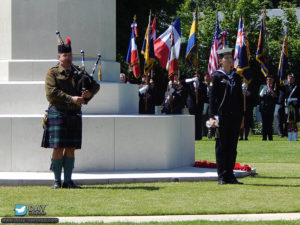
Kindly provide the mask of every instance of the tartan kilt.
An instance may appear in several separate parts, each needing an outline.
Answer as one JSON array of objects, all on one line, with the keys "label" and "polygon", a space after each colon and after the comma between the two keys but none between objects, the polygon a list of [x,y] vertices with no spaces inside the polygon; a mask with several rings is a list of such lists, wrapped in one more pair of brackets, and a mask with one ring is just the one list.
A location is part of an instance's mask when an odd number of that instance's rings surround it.
[{"label": "tartan kilt", "polygon": [[48,148],[71,148],[80,149],[82,142],[82,116],[81,111],[75,111],[59,110],[53,107],[51,107],[47,110],[48,114],[47,121],[44,130],[42,142],[41,147]]}]

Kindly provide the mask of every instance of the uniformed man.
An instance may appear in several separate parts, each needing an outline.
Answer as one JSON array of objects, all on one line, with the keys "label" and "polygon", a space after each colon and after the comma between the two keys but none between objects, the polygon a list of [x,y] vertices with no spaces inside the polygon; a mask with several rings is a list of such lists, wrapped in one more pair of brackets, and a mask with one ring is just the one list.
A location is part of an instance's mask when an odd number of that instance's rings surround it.
[{"label": "uniformed man", "polygon": [[179,87],[179,83],[178,85],[179,80],[172,82],[173,81],[169,81],[168,87],[166,92],[164,101],[162,105],[162,109],[161,113],[164,114],[181,114],[184,106],[184,101],[182,95],[182,91]]},{"label": "uniformed man", "polygon": [[286,87],[285,85],[279,85],[277,89],[278,91],[278,101],[277,103],[279,107],[278,106],[277,120],[278,124],[277,126],[278,136],[282,138],[286,136],[287,136],[287,126],[286,121],[287,117],[285,111],[285,110],[286,90],[287,92]]},{"label": "uniformed man", "polygon": [[208,101],[209,95],[210,83],[210,79],[211,81],[209,74],[206,74],[204,75],[203,84],[206,89],[206,99],[204,103],[204,107],[202,115],[202,134],[203,136],[207,136],[210,140],[212,137],[212,133],[213,133],[211,128],[209,128],[206,126],[206,122],[209,118],[208,111]]},{"label": "uniformed man", "polygon": [[291,141],[296,141],[298,140],[297,135],[298,130],[297,125],[298,120],[299,122],[299,107],[300,91],[299,87],[295,83],[295,77],[293,73],[289,73],[291,74],[288,74],[287,79],[288,82],[286,86],[286,105],[288,114],[287,121],[288,125],[287,126],[288,136],[288,140]]},{"label": "uniformed man", "polygon": [[218,178],[218,184],[243,184],[237,180],[233,172],[236,160],[238,139],[243,113],[243,105],[242,82],[241,77],[232,70],[233,66],[233,48],[225,48],[217,51],[218,55],[220,68],[212,74],[211,88],[209,96],[209,107],[210,127],[217,127],[216,142],[215,148],[217,168]]},{"label": "uniformed man", "polygon": [[[195,140],[201,140],[202,138],[202,121],[203,115],[204,103],[207,102],[208,97],[207,94],[207,87],[202,81],[201,82],[197,76],[194,76],[194,78],[189,78],[185,80],[186,84],[186,91],[187,93],[186,104],[188,108],[190,115],[194,115],[195,117]],[[195,96],[198,95],[197,97]]]},{"label": "uniformed man", "polygon": [[144,79],[141,84],[139,90],[139,114],[155,114],[155,104],[157,92],[155,87],[154,80],[150,78],[149,85],[146,84],[146,80]]},{"label": "uniformed man", "polygon": [[259,111],[261,112],[262,120],[262,140],[267,140],[267,137],[271,142],[273,139],[273,131],[272,124],[273,126],[274,115],[275,105],[277,101],[277,91],[275,90],[273,82],[274,82],[272,75],[268,75],[266,78],[266,84],[262,89],[259,94],[260,100]]},{"label": "uniformed man", "polygon": [[[47,148],[53,148],[51,167],[54,173],[55,180],[52,189],[63,188],[81,188],[72,182],[72,172],[74,167],[75,155],[75,149],[80,149],[82,141],[82,118],[81,107],[86,101],[85,99],[91,99],[98,91],[100,87],[99,84],[92,79],[90,88],[79,93],[78,88],[78,81],[82,79],[79,67],[72,64],[72,51],[70,38],[67,38],[65,43],[63,42],[58,32],[58,58],[59,62],[57,66],[51,68],[46,74],[45,85],[46,96],[49,104],[47,120],[45,124],[42,143],[42,147]],[[62,168],[64,168],[64,181],[61,185],[61,178]]]},{"label": "uniformed man", "polygon": [[256,100],[255,96],[252,91],[246,83],[243,83],[243,91],[246,97],[246,109],[244,113],[242,128],[240,130],[240,139],[238,140],[248,140],[248,137],[250,130],[253,126],[253,111],[254,107],[256,104]]}]

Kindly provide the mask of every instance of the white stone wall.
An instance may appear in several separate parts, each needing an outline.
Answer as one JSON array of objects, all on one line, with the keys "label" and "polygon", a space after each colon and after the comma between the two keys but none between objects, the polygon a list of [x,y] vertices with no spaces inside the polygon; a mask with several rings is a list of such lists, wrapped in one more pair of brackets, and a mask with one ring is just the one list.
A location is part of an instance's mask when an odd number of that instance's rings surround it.
[{"label": "white stone wall", "polygon": [[[83,49],[87,55],[86,68],[90,73],[95,60],[88,56],[96,56],[99,51],[102,55],[102,79],[100,91],[83,109],[83,143],[82,150],[76,152],[75,171],[96,170],[144,170],[167,169],[193,165],[194,161],[194,116],[164,116],[138,115],[138,86],[131,84],[119,84],[120,65],[116,61],[116,0],[1,0],[0,20],[0,94],[3,98],[0,102],[0,171],[37,172],[49,171],[52,150],[40,148],[43,131],[41,126],[42,114],[47,109],[48,103],[45,96],[44,83],[45,75],[49,68],[57,64],[57,41],[55,31],[59,29],[64,39],[70,35],[72,42],[73,53],[78,53]],[[80,65],[80,57],[74,54],[74,64]],[[97,81],[97,72],[94,77]]]},{"label": "white stone wall", "polygon": [[[83,117],[83,140],[82,149],[76,151],[75,171],[125,170],[146,170],[169,169],[188,166],[192,166],[195,160],[194,147],[195,149],[194,134],[194,116],[143,116],[125,115],[121,116],[111,115],[104,116],[96,115],[87,115]],[[0,115],[0,171],[5,172],[45,172],[49,171],[52,149],[44,149],[40,147],[42,136],[42,129],[41,125],[42,115]]]}]

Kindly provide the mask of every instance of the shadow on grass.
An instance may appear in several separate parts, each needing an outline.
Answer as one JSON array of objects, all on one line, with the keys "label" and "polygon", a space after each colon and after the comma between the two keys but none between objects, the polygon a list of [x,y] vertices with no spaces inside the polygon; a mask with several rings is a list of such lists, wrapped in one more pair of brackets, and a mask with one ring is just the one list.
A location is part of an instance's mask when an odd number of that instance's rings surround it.
[{"label": "shadow on grass", "polygon": [[256,186],[271,187],[300,187],[300,185],[290,185],[286,184],[288,185],[280,184],[245,184],[243,185],[252,186]]},{"label": "shadow on grass", "polygon": [[149,191],[156,191],[162,189],[158,187],[143,186],[129,187],[110,187],[94,186],[81,186],[82,189],[100,189],[104,190],[107,189],[124,190],[135,190],[139,189]]},{"label": "shadow on grass", "polygon": [[259,178],[270,179],[300,179],[300,177],[289,177],[285,176],[279,177],[265,176],[255,176],[255,178]]}]

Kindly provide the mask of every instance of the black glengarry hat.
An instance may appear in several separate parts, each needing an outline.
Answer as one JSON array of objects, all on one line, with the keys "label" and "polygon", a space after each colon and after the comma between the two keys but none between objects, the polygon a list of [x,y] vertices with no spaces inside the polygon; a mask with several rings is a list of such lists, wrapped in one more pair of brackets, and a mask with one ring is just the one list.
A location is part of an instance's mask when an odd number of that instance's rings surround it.
[{"label": "black glengarry hat", "polygon": [[56,31],[57,38],[58,42],[58,52],[59,54],[63,53],[67,53],[72,52],[71,44],[71,40],[70,37],[67,37],[65,43],[64,43],[62,39],[59,31]]}]

